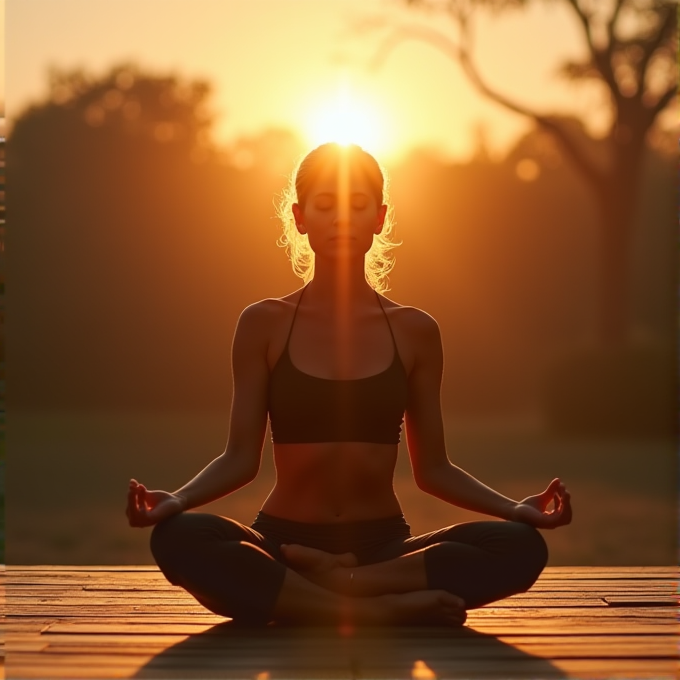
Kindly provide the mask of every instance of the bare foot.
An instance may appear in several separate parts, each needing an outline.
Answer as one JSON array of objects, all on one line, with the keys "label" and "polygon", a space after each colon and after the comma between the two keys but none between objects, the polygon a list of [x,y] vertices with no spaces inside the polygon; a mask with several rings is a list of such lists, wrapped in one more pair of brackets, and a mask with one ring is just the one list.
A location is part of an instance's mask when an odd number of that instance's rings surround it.
[{"label": "bare foot", "polygon": [[466,619],[465,602],[459,597],[443,590],[423,590],[408,593],[384,595],[376,598],[378,614],[387,617],[385,623],[397,624],[458,626],[463,625]]},{"label": "bare foot", "polygon": [[320,586],[338,593],[348,593],[350,585],[351,568],[357,566],[357,560],[353,553],[333,554],[316,549],[296,544],[284,545],[281,548],[288,565],[295,571],[308,580]]}]

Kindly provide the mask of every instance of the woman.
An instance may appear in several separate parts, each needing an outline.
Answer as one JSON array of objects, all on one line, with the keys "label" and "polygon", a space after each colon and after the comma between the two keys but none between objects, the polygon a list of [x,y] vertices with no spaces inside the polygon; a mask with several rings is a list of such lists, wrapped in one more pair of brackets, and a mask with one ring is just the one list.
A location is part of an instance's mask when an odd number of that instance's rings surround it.
[{"label": "woman", "polygon": [[[282,298],[263,300],[246,308],[238,320],[232,351],[234,389],[228,442],[225,452],[176,492],[152,491],[131,479],[126,510],[131,527],[154,525],[150,549],[167,580],[184,588],[211,611],[246,623],[311,622],[368,624],[419,623],[461,625],[467,610],[530,588],[548,561],[545,542],[535,527],[554,528],[571,522],[570,496],[558,478],[542,493],[517,502],[495,492],[447,460],[439,394],[444,364],[437,322],[421,310],[397,304],[381,295],[392,262],[389,255],[391,224],[382,171],[374,158],[357,146],[323,145],[310,152],[299,166],[280,213],[284,223],[283,242],[306,286]],[[455,505],[506,520],[471,522],[412,537],[392,485],[403,419],[415,481],[422,490]],[[227,495],[255,479],[269,416],[278,479],[251,528],[215,515],[187,511]]]}]

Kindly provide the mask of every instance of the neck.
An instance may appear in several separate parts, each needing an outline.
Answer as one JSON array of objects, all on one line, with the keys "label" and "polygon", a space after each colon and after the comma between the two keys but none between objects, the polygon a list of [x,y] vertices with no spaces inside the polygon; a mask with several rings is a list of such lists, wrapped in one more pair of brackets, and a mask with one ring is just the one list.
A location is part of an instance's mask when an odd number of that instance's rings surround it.
[{"label": "neck", "polygon": [[357,358],[352,354],[353,350],[352,334],[356,332],[356,319],[364,314],[367,308],[377,306],[376,295],[366,280],[362,261],[360,267],[347,263],[345,267],[333,267],[315,266],[315,274],[305,295],[306,303],[321,313],[337,339],[339,348],[336,361],[341,373],[349,374]]},{"label": "neck", "polygon": [[307,294],[311,299],[327,309],[343,310],[348,311],[367,304],[375,304],[375,293],[366,280],[363,262],[358,267],[351,263],[346,263],[346,266],[329,268],[323,266],[319,267],[317,262],[313,279],[311,280]]}]

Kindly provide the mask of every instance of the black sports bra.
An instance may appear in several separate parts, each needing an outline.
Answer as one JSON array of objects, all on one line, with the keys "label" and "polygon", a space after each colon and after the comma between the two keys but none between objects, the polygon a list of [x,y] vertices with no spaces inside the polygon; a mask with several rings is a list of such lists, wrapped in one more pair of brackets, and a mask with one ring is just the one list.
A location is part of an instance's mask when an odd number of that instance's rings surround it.
[{"label": "black sports bra", "polygon": [[393,361],[386,370],[368,377],[350,380],[332,380],[306,374],[295,367],[290,357],[289,344],[296,315],[304,289],[298,300],[284,350],[270,373],[268,400],[268,407],[273,443],[288,443],[364,442],[371,443],[398,444],[407,398],[407,375],[399,355],[389,320],[377,293],[378,301],[385,316],[393,342]]}]

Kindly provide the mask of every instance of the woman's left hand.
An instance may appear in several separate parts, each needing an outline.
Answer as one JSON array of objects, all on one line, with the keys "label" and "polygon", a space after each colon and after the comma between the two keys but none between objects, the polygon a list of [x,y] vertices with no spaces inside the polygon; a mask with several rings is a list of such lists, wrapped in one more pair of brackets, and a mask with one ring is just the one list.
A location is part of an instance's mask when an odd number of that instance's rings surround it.
[{"label": "woman's left hand", "polygon": [[[549,485],[541,494],[530,496],[519,502],[515,507],[510,518],[511,520],[525,523],[538,528],[550,529],[569,524],[572,518],[572,511],[570,501],[570,495],[565,486],[557,477]],[[552,510],[547,510],[552,501],[554,503]]]}]

